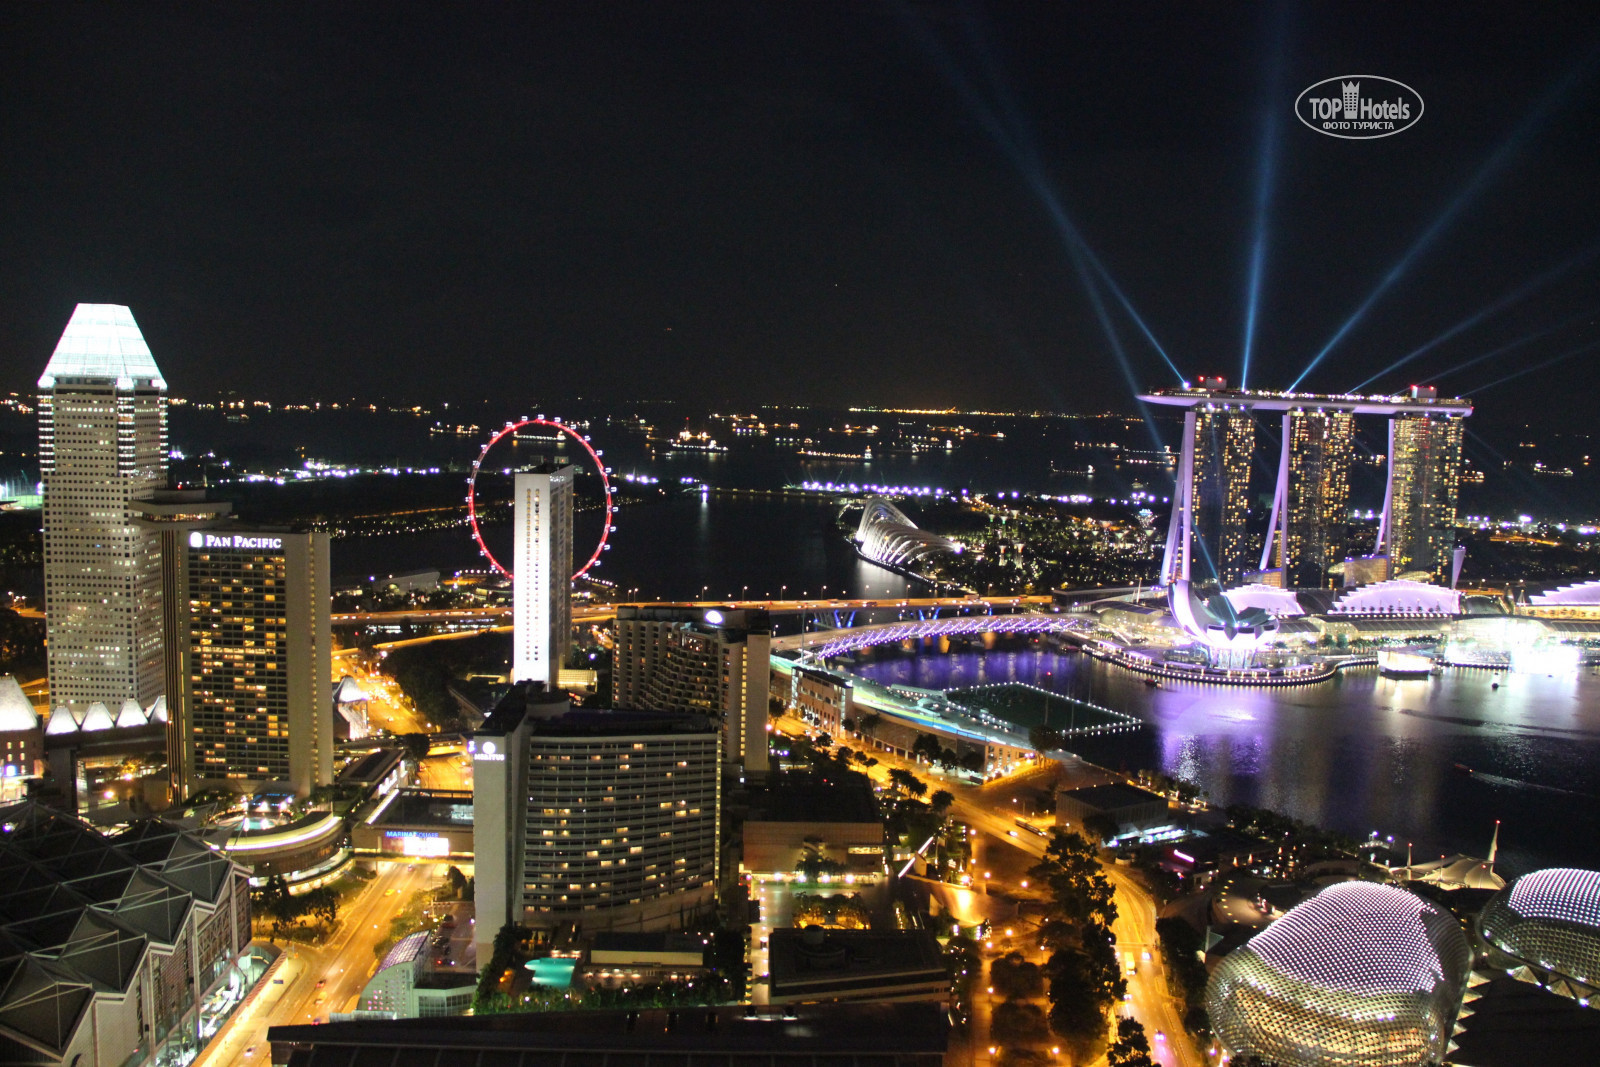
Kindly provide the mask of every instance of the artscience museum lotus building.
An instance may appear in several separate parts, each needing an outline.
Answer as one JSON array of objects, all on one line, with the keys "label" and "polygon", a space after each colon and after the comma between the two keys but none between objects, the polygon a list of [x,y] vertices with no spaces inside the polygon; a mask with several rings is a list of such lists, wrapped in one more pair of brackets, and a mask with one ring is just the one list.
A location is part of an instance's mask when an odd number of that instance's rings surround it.
[{"label": "artscience museum lotus building", "polygon": [[1206,1005],[1217,1037],[1236,1062],[1252,1055],[1283,1067],[1406,1067],[1443,1061],[1469,972],[1471,954],[1457,920],[1421,898],[1398,888],[1359,882],[1332,885],[1296,907],[1222,961],[1209,982]]}]

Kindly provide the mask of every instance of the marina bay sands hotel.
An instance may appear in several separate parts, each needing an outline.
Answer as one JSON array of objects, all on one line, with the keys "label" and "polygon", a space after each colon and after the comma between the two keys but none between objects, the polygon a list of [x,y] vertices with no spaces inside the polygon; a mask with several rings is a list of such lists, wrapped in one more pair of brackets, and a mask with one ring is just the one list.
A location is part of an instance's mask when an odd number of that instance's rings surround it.
[{"label": "marina bay sands hotel", "polygon": [[[1452,585],[1460,567],[1455,532],[1464,417],[1473,411],[1468,399],[1439,399],[1434,388],[1413,386],[1407,395],[1387,397],[1229,390],[1225,379],[1201,377],[1193,387],[1156,391],[1140,397],[1146,403],[1184,408],[1184,433],[1162,570],[1162,583],[1184,578],[1231,588],[1251,580],[1298,589],[1332,585],[1336,568],[1344,572],[1344,585],[1426,574],[1435,583]],[[1354,447],[1354,417],[1360,415],[1388,418],[1387,483],[1377,537],[1371,545],[1356,545],[1350,537],[1350,472]],[[1272,508],[1264,540],[1255,543],[1247,524],[1258,415],[1281,414],[1282,430]]]}]

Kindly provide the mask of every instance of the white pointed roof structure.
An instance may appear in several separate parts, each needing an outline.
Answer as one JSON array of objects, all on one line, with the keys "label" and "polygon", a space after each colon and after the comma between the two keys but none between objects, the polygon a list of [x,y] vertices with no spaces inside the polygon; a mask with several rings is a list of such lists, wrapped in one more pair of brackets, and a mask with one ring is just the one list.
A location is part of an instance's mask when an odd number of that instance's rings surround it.
[{"label": "white pointed roof structure", "polygon": [[144,711],[134,699],[125,699],[115,720],[115,726],[119,728],[143,726],[147,721]]},{"label": "white pointed roof structure", "polygon": [[96,731],[114,728],[114,722],[107,706],[102,702],[96,701],[89,706],[80,725],[80,729],[84,731]]},{"label": "white pointed roof structure", "polygon": [[0,676],[0,733],[5,733],[31,730],[39,726],[39,718],[32,704],[13,675]]},{"label": "white pointed roof structure", "polygon": [[45,731],[46,735],[55,736],[77,732],[78,724],[67,705],[58,705],[52,711]]},{"label": "white pointed roof structure", "polygon": [[129,389],[140,380],[158,389],[166,389],[166,383],[128,307],[109,304],[78,304],[38,384],[41,389],[53,388],[58,380],[69,378],[108,379],[126,383]]},{"label": "white pointed roof structure", "polygon": [[157,697],[147,713],[149,721],[161,723],[168,723],[169,716],[166,698],[164,695]]},{"label": "white pointed roof structure", "polygon": [[344,675],[336,687],[335,696],[336,703],[343,704],[353,703],[370,700],[369,696],[350,675]]}]

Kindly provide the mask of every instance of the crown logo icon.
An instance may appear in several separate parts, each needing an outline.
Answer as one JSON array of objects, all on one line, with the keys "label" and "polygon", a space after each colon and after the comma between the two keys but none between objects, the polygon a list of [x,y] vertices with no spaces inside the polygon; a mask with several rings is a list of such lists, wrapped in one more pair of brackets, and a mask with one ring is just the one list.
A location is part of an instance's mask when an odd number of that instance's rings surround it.
[{"label": "crown logo icon", "polygon": [[1345,116],[1353,118],[1358,114],[1360,95],[1360,82],[1342,82],[1341,86],[1343,99],[1343,112]]}]

